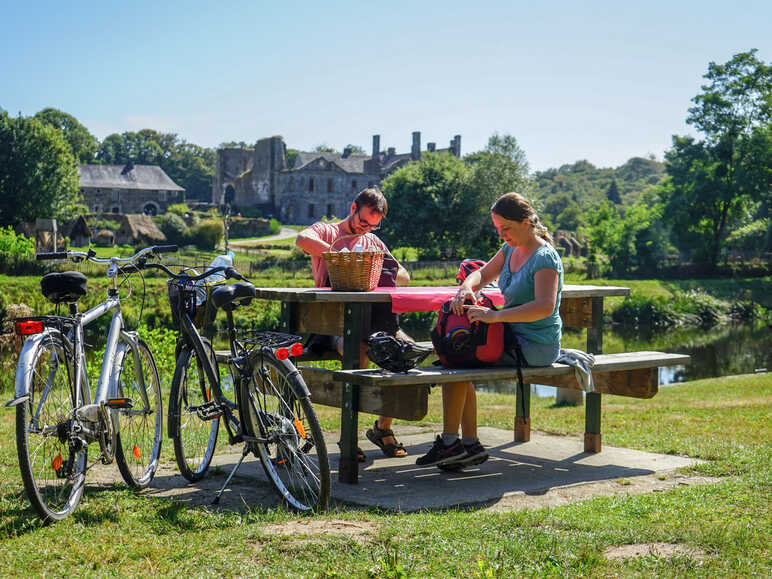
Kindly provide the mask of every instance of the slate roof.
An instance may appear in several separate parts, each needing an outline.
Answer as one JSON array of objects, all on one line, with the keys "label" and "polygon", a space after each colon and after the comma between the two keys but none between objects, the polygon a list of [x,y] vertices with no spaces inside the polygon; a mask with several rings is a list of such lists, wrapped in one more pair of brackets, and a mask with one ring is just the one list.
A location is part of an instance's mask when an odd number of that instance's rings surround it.
[{"label": "slate roof", "polygon": [[290,170],[296,170],[304,168],[310,163],[320,158],[324,159],[328,162],[334,163],[347,173],[355,173],[364,174],[364,162],[371,157],[367,155],[356,155],[352,154],[345,158],[340,153],[326,152],[307,152],[299,151],[294,166]]},{"label": "slate roof", "polygon": [[128,171],[123,170],[129,167],[122,165],[93,165],[79,165],[78,170],[81,187],[96,188],[112,188],[142,190],[152,190],[183,191],[185,190],[175,183],[159,166],[141,165],[135,165]]}]

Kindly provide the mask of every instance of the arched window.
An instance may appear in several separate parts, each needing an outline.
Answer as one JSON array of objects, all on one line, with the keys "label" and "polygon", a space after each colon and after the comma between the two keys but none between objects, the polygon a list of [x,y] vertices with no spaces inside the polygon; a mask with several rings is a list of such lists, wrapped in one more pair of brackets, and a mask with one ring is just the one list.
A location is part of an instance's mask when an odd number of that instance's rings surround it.
[{"label": "arched window", "polygon": [[289,179],[288,190],[290,191],[294,191],[295,188],[294,177],[291,176]]},{"label": "arched window", "polygon": [[352,186],[352,191],[355,192],[357,191],[357,182],[356,180],[352,180],[351,184]]},{"label": "arched window", "polygon": [[309,186],[308,191],[310,192],[314,192],[315,188],[314,178],[310,176],[309,181]]},{"label": "arched window", "polygon": [[309,204],[308,207],[308,217],[311,218],[315,218],[315,205],[313,204]]},{"label": "arched window", "polygon": [[332,193],[334,190],[333,179],[329,178],[327,182],[327,191],[328,193]]}]

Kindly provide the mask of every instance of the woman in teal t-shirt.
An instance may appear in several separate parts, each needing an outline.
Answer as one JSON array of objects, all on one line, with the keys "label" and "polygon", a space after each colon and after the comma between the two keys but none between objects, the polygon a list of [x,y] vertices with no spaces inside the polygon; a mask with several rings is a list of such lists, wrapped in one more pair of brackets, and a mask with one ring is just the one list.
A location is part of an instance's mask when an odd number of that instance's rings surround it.
[{"label": "woman in teal t-shirt", "polygon": [[[563,269],[560,257],[552,245],[552,239],[526,198],[516,193],[508,193],[499,198],[491,209],[491,217],[501,239],[505,242],[493,258],[480,269],[469,274],[460,287],[452,303],[453,311],[460,316],[465,310],[470,322],[506,322],[518,341],[528,366],[550,366],[559,356],[562,325],[559,311],[563,281]],[[470,381],[443,385],[444,426],[442,436],[438,436],[428,454],[417,459],[416,464],[423,466],[435,465],[452,470],[466,465],[479,464],[489,457],[477,437],[476,397],[474,386]],[[496,279],[506,302],[502,309],[496,310],[470,304],[475,302],[475,292]],[[498,363],[502,365],[515,365],[515,354],[507,351]],[[459,439],[459,424],[463,437]]]}]

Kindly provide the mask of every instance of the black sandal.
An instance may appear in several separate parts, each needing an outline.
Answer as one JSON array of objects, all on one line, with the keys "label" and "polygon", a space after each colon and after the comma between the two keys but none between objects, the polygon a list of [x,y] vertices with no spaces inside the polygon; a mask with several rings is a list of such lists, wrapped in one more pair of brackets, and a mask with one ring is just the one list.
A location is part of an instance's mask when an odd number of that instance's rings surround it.
[{"label": "black sandal", "polygon": [[382,438],[389,437],[394,437],[394,432],[390,429],[380,429],[376,420],[372,429],[367,429],[366,436],[370,441],[381,449],[385,456],[392,458],[397,457],[399,458],[407,456],[407,452],[402,443],[384,443]]}]

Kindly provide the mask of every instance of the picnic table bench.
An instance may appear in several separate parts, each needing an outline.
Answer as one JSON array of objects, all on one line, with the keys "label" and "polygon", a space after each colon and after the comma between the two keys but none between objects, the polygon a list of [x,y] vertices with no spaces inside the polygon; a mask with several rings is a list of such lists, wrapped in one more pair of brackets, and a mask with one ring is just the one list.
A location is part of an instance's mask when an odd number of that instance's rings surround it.
[{"label": "picnic table bench", "polygon": [[[257,288],[257,298],[282,300],[283,329],[290,332],[342,335],[344,340],[343,370],[333,370],[302,365],[300,369],[311,392],[314,403],[341,408],[341,453],[339,477],[342,482],[357,483],[359,466],[356,457],[358,437],[358,412],[365,412],[408,420],[419,420],[428,413],[428,395],[431,386],[462,381],[482,382],[515,379],[516,369],[503,367],[464,369],[449,369],[435,366],[419,367],[407,373],[394,374],[375,369],[358,369],[360,344],[368,334],[371,304],[391,302],[395,312],[432,310],[456,292],[454,287],[430,288],[379,288],[371,292],[344,292],[321,288]],[[566,285],[563,289],[560,312],[564,327],[587,328],[587,351],[594,354],[596,360],[593,372],[595,391],[586,393],[584,448],[586,452],[601,452],[601,395],[609,394],[650,399],[658,391],[658,367],[687,364],[690,356],[657,352],[636,352],[602,355],[602,325],[603,301],[604,297],[629,295],[629,289],[620,287]],[[523,368],[523,384],[539,384],[581,390],[572,367],[560,363],[547,367]],[[518,387],[516,391],[514,441],[523,442],[530,440],[530,387]],[[421,294],[422,298],[397,305],[397,292]],[[306,353],[305,359],[314,358]]]}]

